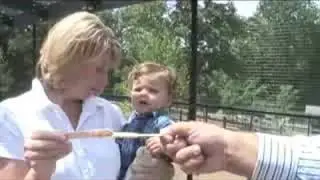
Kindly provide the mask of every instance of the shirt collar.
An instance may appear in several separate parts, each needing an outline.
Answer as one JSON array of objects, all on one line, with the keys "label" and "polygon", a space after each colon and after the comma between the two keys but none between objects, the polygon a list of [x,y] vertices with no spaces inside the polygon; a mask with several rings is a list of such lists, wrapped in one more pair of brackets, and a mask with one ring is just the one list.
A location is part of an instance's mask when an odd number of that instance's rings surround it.
[{"label": "shirt collar", "polygon": [[144,113],[139,113],[135,111],[132,113],[129,119],[129,122],[133,121],[131,120],[136,118],[139,117],[154,118],[156,118],[163,115],[168,115],[169,113],[169,109],[167,108],[163,108],[161,109],[160,109],[156,111]]},{"label": "shirt collar", "polygon": [[156,111],[156,115],[158,116],[162,116],[162,115],[166,116],[169,115],[169,108],[161,108],[163,109],[158,109],[160,110]]},{"label": "shirt collar", "polygon": [[52,102],[51,102],[46,94],[43,86],[39,79],[35,78],[37,79],[33,79],[32,82],[31,92],[32,96],[36,102],[36,103],[33,104],[40,110],[43,109],[47,109],[47,108],[56,106],[57,105]]}]

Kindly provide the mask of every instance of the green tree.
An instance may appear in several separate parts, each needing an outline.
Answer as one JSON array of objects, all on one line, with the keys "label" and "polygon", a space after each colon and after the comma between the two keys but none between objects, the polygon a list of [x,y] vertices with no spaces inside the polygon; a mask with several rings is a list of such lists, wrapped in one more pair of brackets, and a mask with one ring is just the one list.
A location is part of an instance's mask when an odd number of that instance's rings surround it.
[{"label": "green tree", "polygon": [[[241,57],[245,65],[241,75],[243,78],[252,77],[260,78],[263,84],[268,84],[269,97],[273,97],[273,100],[267,97],[265,99],[271,102],[277,102],[277,94],[282,93],[282,87],[286,86],[291,87],[293,92],[298,89],[300,97],[307,97],[309,92],[308,86],[310,74],[310,70],[313,66],[311,62],[317,55],[314,50],[315,47],[312,42],[311,32],[316,31],[315,24],[318,18],[318,9],[313,1],[276,1],[262,0],[259,5],[257,13],[247,21],[246,32],[249,32],[246,37],[237,42],[241,47]],[[303,108],[307,98],[299,98],[299,103],[297,107]]]},{"label": "green tree", "polygon": [[[236,76],[236,74],[240,72],[241,66],[239,59],[238,50],[234,48],[233,43],[242,33],[242,26],[245,22],[236,14],[236,10],[233,3],[222,4],[207,0],[203,4],[198,7],[198,17],[197,21],[198,37],[198,50],[197,54],[198,68],[198,91],[200,95],[207,99],[212,99],[215,95],[211,94],[212,91],[208,88],[210,86],[212,78],[211,70],[219,70],[221,69],[230,76]],[[171,28],[175,34],[177,36],[184,40],[184,46],[182,47],[185,54],[189,56],[188,60],[190,60],[191,53],[190,42],[190,37],[191,33],[190,29],[191,23],[191,9],[189,1],[177,1],[176,7],[170,12],[169,16],[172,21]]]},{"label": "green tree", "polygon": [[[186,60],[181,48],[182,44],[181,39],[173,34],[168,24],[171,24],[170,20],[166,17],[168,10],[165,2],[161,1],[157,1],[153,2],[122,8],[112,13],[106,11],[102,13],[101,17],[107,17],[108,21],[112,24],[116,32],[121,35],[121,43],[124,55],[121,70],[114,73],[118,80],[115,84],[113,91],[116,94],[125,94],[129,91],[126,88],[126,81],[128,72],[130,71],[133,65],[146,61],[153,61],[165,64],[177,70],[179,79],[178,96],[185,96],[185,80],[187,69],[187,65]],[[122,24],[116,24],[109,19],[116,19]],[[105,14],[103,13],[108,14],[108,18]]]}]

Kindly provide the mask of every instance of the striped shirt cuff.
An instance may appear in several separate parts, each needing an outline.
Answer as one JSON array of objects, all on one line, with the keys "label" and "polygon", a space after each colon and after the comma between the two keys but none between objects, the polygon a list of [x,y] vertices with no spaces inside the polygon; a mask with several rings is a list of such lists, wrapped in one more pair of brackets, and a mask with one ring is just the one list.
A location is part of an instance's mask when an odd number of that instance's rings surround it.
[{"label": "striped shirt cuff", "polygon": [[253,174],[251,179],[254,180],[262,180],[260,179],[269,180],[293,179],[297,171],[298,157],[298,150],[296,150],[297,146],[293,143],[292,138],[281,136],[270,135],[261,133],[257,133],[259,144],[258,154],[258,158],[256,166]]},{"label": "striped shirt cuff", "polygon": [[318,136],[313,136],[299,140],[301,143],[301,148],[299,160],[298,164],[297,177],[296,179],[320,179],[320,135],[316,135]]}]

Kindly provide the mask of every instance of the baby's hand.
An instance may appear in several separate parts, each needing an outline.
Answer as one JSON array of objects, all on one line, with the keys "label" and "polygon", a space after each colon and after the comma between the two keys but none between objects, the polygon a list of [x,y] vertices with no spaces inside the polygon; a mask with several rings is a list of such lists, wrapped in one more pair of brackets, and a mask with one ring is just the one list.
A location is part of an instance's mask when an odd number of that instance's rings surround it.
[{"label": "baby's hand", "polygon": [[160,157],[163,151],[162,143],[161,142],[159,137],[151,137],[153,138],[149,138],[146,142],[146,147],[148,151],[149,151],[152,156],[156,157]]}]

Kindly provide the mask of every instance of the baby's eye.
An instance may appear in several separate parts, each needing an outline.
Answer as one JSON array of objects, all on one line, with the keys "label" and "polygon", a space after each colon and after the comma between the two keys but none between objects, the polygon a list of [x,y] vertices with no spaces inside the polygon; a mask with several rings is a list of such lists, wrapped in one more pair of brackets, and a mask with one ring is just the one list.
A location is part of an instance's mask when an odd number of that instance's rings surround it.
[{"label": "baby's eye", "polygon": [[139,88],[134,88],[133,91],[138,92],[139,92],[143,89]]},{"label": "baby's eye", "polygon": [[158,93],[158,90],[154,88],[150,88],[149,91],[152,93]]}]

